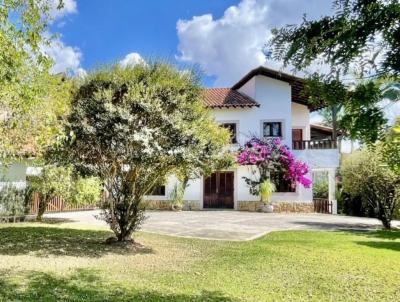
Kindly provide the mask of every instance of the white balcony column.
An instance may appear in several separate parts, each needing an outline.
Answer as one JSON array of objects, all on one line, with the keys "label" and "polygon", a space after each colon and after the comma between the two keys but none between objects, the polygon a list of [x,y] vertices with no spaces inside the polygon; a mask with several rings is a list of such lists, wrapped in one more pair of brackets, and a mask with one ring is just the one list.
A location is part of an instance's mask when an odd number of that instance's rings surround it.
[{"label": "white balcony column", "polygon": [[328,172],[328,182],[329,186],[328,195],[329,201],[332,202],[332,214],[337,214],[337,209],[336,190],[336,169],[329,169]]}]

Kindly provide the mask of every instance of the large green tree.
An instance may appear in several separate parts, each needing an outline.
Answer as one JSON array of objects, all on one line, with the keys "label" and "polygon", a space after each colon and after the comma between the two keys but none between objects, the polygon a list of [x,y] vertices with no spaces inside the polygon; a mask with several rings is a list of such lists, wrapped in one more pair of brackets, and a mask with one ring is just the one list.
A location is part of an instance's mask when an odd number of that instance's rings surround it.
[{"label": "large green tree", "polygon": [[62,0],[58,1],[42,0],[0,0],[0,137],[0,157],[3,161],[11,156],[17,156],[29,154],[40,154],[54,133],[58,132],[59,119],[67,111],[69,84],[63,77],[50,75],[48,71],[53,61],[42,51],[44,45],[50,43],[51,37],[46,31],[51,18],[50,11],[55,5],[60,9],[63,5]]},{"label": "large green tree", "polygon": [[382,153],[382,145],[378,144],[374,149],[367,149],[353,153],[343,161],[340,171],[342,178],[342,186],[343,192],[347,193],[354,199],[359,197],[364,203],[369,205],[374,209],[376,217],[380,220],[385,228],[391,228],[391,222],[398,213],[400,198],[400,175],[389,168],[384,159]]},{"label": "large green tree", "polygon": [[396,173],[400,175],[400,117],[398,117],[395,125],[390,129],[388,131],[382,143],[382,153],[385,161],[392,170]]},{"label": "large green tree", "polygon": [[[292,64],[298,69],[303,69],[307,67],[317,59],[321,57],[332,66],[344,66],[349,67],[351,63],[358,62],[369,65],[377,65],[378,72],[385,75],[400,75],[400,4],[398,0],[334,0],[334,15],[322,17],[318,20],[309,20],[305,18],[300,25],[289,25],[273,31],[274,37],[272,42],[275,58],[282,61],[286,64]],[[364,53],[373,51],[367,58]],[[382,55],[381,63],[375,62]]]},{"label": "large green tree", "polygon": [[318,107],[327,106],[323,109],[330,126],[333,128],[332,139],[336,140],[338,131],[340,131],[341,135],[352,140],[358,140],[369,145],[373,144],[383,135],[387,121],[379,104],[382,99],[382,93],[380,88],[375,82],[371,81],[359,83],[350,89],[341,81],[334,78],[322,77],[318,75],[314,75],[306,81],[304,92],[309,98],[311,103]]},{"label": "large green tree", "polygon": [[[338,0],[334,2],[335,12],[332,16],[327,16],[315,21],[304,19],[300,25],[288,25],[280,29],[274,29],[270,44],[275,59],[282,60],[285,65],[291,64],[298,70],[302,70],[317,62],[323,62],[328,66],[328,70],[312,76],[306,83],[306,93],[317,106],[326,106],[333,129],[333,139],[336,139],[338,128],[346,136],[353,140],[356,139],[368,144],[372,144],[383,135],[386,121],[379,103],[383,98],[388,97],[393,100],[397,100],[395,90],[396,86],[392,83],[394,78],[399,75],[400,62],[399,43],[400,25],[399,27],[400,5],[398,1]],[[381,89],[383,79],[376,81],[378,77],[383,78],[389,83],[385,89]],[[351,81],[347,81],[352,72],[353,76]]]},{"label": "large green tree", "polygon": [[74,164],[77,169],[86,174],[92,174],[100,177],[109,195],[104,205],[104,217],[114,232],[118,241],[130,241],[133,232],[139,228],[144,216],[143,197],[168,176],[184,167],[195,169],[218,157],[229,140],[229,133],[216,124],[202,104],[202,93],[199,80],[193,72],[181,72],[168,63],[153,62],[124,68],[117,65],[94,72],[87,77],[74,96],[63,145],[57,150],[59,158]]}]

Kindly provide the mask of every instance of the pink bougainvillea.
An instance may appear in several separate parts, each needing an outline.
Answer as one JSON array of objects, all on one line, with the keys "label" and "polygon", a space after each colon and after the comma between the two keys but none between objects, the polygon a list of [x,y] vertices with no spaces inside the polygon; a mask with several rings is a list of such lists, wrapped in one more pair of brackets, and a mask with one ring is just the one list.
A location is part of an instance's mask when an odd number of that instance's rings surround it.
[{"label": "pink bougainvillea", "polygon": [[300,161],[296,160],[294,154],[289,150],[287,146],[283,145],[281,140],[277,138],[265,140],[261,140],[257,138],[252,138],[242,147],[241,147],[237,156],[237,162],[241,165],[256,165],[259,169],[261,181],[268,177],[269,173],[276,171],[283,172],[285,179],[294,182],[298,182],[306,188],[310,187],[312,183],[306,176],[309,171],[308,165]]}]

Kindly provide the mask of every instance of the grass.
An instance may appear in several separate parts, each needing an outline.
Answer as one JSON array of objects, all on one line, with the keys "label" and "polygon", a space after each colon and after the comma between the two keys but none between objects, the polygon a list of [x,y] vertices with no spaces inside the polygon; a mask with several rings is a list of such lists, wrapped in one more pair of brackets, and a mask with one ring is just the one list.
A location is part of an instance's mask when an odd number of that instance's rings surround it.
[{"label": "grass", "polygon": [[135,253],[122,247],[112,247],[102,243],[111,233],[101,229],[77,229],[65,224],[48,224],[23,223],[14,225],[0,225],[0,301],[295,301],[400,301],[400,231],[350,232],[296,231],[274,232],[251,242],[224,242],[178,238],[145,233],[138,233],[136,240],[148,247]]}]

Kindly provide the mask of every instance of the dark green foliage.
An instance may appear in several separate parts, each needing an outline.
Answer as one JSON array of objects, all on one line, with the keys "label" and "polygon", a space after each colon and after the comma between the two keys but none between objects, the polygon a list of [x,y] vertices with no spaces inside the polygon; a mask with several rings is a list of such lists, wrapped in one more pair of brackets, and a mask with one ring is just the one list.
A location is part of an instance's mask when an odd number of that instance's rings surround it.
[{"label": "dark green foliage", "polygon": [[385,161],[393,172],[400,174],[400,118],[398,118],[396,123],[393,128],[388,130],[382,143],[382,154]]},{"label": "dark green foliage", "polygon": [[[350,63],[363,58],[363,54],[373,43],[380,44],[379,48],[384,55],[382,63],[378,68],[381,73],[396,75],[400,75],[400,4],[398,0],[334,0],[335,15],[323,17],[319,20],[311,21],[304,18],[300,26],[292,25],[273,31],[274,36],[272,44],[276,59],[293,64],[297,69],[302,69],[308,66],[321,55],[333,66],[342,65],[348,67]],[[374,66],[375,62],[371,62],[369,57],[364,63]],[[377,53],[373,53],[373,57],[377,58]],[[382,41],[376,40],[379,35]]]},{"label": "dark green foliage", "polygon": [[368,202],[364,202],[361,196],[353,196],[345,192],[342,192],[340,198],[340,206],[339,205],[339,199],[338,202],[338,212],[340,207],[341,214],[345,214],[350,216],[367,217],[375,217],[375,213],[374,209]]},{"label": "dark green foliage", "polygon": [[378,83],[373,81],[367,81],[358,83],[353,89],[350,89],[342,82],[332,77],[315,74],[306,81],[304,93],[309,96],[311,103],[318,107],[326,106],[325,113],[328,117],[330,124],[334,130],[333,139],[335,139],[338,131],[340,131],[341,135],[352,140],[358,140],[369,145],[374,143],[383,136],[387,120],[385,119],[384,114],[379,106],[379,102],[382,98],[382,94]]}]

